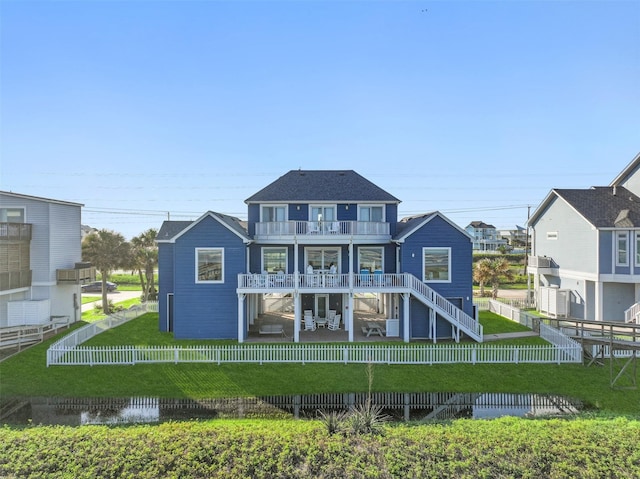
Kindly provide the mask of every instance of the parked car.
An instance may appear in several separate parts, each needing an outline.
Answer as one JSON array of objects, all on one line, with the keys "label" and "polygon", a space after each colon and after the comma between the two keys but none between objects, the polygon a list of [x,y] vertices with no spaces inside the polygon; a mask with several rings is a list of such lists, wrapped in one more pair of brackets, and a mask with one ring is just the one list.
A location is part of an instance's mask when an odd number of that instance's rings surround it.
[{"label": "parked car", "polygon": [[[81,286],[82,292],[97,292],[102,293],[102,281],[97,281]],[[106,287],[108,292],[114,292],[117,288],[117,284],[111,282],[107,282]]]}]

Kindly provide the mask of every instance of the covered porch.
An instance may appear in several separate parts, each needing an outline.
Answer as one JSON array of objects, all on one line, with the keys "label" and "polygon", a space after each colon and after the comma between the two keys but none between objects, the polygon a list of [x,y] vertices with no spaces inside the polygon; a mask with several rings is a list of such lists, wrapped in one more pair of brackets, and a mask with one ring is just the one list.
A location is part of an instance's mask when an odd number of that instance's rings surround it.
[{"label": "covered porch", "polygon": [[[294,326],[295,317],[293,312],[268,312],[260,315],[249,328],[245,343],[265,343],[292,342],[294,338]],[[387,336],[387,317],[382,314],[359,311],[354,311],[353,317],[354,335],[353,333],[354,342],[403,342],[402,336]],[[332,331],[328,328],[319,326],[313,331],[301,329],[299,333],[299,343],[335,342],[349,342],[349,331],[345,331],[345,326],[342,322],[339,330]]]}]

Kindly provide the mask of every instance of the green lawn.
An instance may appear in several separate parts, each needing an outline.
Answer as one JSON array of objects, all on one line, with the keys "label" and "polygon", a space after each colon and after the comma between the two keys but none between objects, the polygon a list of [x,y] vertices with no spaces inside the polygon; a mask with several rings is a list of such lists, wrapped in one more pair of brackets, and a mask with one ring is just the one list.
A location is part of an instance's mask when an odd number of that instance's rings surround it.
[{"label": "green lawn", "polygon": [[[365,392],[367,385],[366,365],[318,364],[222,364],[177,364],[118,366],[60,366],[46,367],[46,350],[53,338],[0,363],[1,398],[21,396],[106,397],[150,396],[184,398],[195,398],[338,392]],[[609,367],[573,365],[478,365],[453,364],[449,365],[375,365],[373,389],[377,391],[418,392],[491,392],[559,394],[577,398],[608,413],[637,415],[640,410],[640,392],[636,390],[612,390],[609,386]],[[213,341],[175,341],[170,334],[157,332],[157,314],[148,314],[95,337],[88,344],[187,344],[220,343]],[[499,331],[498,323],[504,320],[483,313],[483,322]]]}]

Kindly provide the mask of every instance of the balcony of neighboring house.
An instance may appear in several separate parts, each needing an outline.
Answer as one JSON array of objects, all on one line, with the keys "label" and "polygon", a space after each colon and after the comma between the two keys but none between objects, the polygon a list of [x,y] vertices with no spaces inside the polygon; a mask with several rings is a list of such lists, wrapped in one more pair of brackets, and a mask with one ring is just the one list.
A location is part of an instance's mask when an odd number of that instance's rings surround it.
[{"label": "balcony of neighboring house", "polygon": [[360,240],[370,242],[388,242],[390,238],[390,224],[385,222],[363,221],[280,221],[278,222],[259,222],[255,224],[255,240],[260,242],[275,241],[291,241],[295,239],[300,243],[315,243],[324,242],[328,243]]},{"label": "balcony of neighboring house", "polygon": [[20,271],[0,272],[0,291],[8,291],[17,289],[30,287],[32,282],[32,270],[24,270]]},{"label": "balcony of neighboring house", "polygon": [[32,225],[27,223],[18,223],[0,222],[0,240],[11,241],[30,241],[32,236]]},{"label": "balcony of neighboring house", "polygon": [[96,281],[96,269],[89,263],[76,263],[74,269],[57,269],[56,274],[57,284],[84,284]]},{"label": "balcony of neighboring house", "polygon": [[528,272],[531,274],[548,274],[557,275],[559,266],[557,264],[552,258],[545,256],[529,256],[527,265],[528,267]]}]

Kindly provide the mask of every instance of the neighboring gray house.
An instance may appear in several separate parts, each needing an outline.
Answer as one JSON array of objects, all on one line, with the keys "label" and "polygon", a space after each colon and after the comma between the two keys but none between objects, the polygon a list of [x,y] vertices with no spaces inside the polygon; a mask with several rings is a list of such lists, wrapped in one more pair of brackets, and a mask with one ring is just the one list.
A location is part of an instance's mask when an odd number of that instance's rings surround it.
[{"label": "neighboring gray house", "polygon": [[95,279],[95,269],[88,264],[81,262],[81,204],[0,191],[0,327],[43,323],[54,317],[67,317],[72,322],[80,319],[80,285]]},{"label": "neighboring gray house", "polygon": [[464,230],[473,238],[472,243],[472,247],[474,251],[485,252],[497,252],[499,247],[508,243],[503,239],[499,239],[495,226],[479,221],[472,221]]},{"label": "neighboring gray house", "polygon": [[567,316],[581,319],[623,321],[633,311],[640,310],[640,306],[634,307],[640,300],[640,154],[606,187],[594,187],[587,189],[552,189],[530,218],[532,230],[532,254],[529,260],[529,272],[534,275],[534,285],[538,307],[542,311],[557,317]]}]

